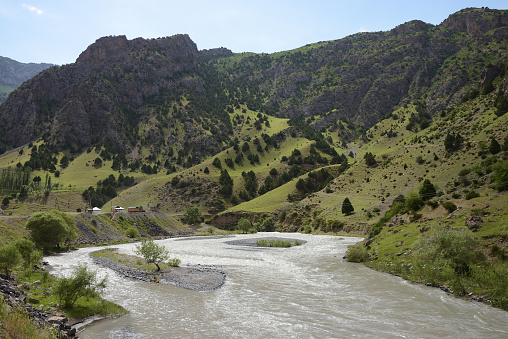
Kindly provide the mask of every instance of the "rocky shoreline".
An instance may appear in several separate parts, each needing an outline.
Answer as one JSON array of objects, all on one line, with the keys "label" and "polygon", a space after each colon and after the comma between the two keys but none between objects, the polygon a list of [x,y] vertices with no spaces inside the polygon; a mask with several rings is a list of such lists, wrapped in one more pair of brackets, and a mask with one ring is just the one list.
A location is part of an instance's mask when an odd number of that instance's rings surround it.
[{"label": "rocky shoreline", "polygon": [[61,338],[74,338],[80,323],[70,325],[67,318],[58,314],[57,315],[49,313],[43,311],[42,307],[34,307],[32,304],[38,303],[38,301],[27,298],[25,289],[31,288],[31,284],[26,283],[22,286],[18,286],[12,281],[0,277],[0,291],[8,306],[14,309],[19,309],[24,310],[33,321],[41,327],[46,327],[53,328],[57,330]]},{"label": "rocky shoreline", "polygon": [[226,273],[214,266],[201,265],[197,265],[182,267],[173,267],[169,270],[145,272],[120,263],[112,259],[104,257],[92,257],[95,264],[111,269],[123,277],[135,279],[147,282],[154,282],[186,289],[203,292],[216,290],[224,285],[226,278]]}]

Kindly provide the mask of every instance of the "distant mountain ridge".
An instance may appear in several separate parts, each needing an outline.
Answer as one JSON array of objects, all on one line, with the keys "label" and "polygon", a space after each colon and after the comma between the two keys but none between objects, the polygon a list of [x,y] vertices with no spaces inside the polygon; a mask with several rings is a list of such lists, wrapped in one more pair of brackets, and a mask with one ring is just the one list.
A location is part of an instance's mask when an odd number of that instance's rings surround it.
[{"label": "distant mountain ridge", "polygon": [[53,66],[52,64],[44,63],[22,63],[9,58],[0,56],[0,104],[5,101],[9,93],[21,85],[22,83],[36,75],[42,71]]},{"label": "distant mountain ridge", "polygon": [[109,144],[128,152],[137,146],[152,144],[154,152],[169,151],[168,144],[176,150],[191,149],[186,155],[198,161],[200,157],[211,155],[231,144],[232,130],[229,112],[243,104],[252,110],[282,117],[305,118],[320,115],[319,119],[307,122],[316,129],[331,127],[340,119],[364,129],[369,128],[392,112],[395,107],[411,102],[419,102],[421,115],[433,115],[454,106],[472,91],[480,90],[500,74],[508,61],[508,11],[468,8],[453,14],[441,24],[436,26],[415,20],[398,26],[387,32],[360,33],[338,40],[312,44],[290,51],[271,54],[234,54],[226,48],[200,52],[188,35],[177,35],[165,38],[128,40],[123,36],[100,38],[80,55],[75,63],[46,70],[30,80],[14,92],[0,109],[0,148],[9,149],[42,137],[61,145],[84,147],[99,144]]}]

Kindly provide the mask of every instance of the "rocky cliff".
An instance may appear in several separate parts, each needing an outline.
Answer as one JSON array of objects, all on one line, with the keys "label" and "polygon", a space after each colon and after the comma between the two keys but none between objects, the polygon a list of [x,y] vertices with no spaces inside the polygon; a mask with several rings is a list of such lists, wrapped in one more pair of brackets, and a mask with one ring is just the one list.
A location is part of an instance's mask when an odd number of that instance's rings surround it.
[{"label": "rocky cliff", "polygon": [[421,102],[421,114],[435,114],[455,105],[472,91],[483,89],[482,76],[492,66],[499,73],[508,62],[508,54],[505,49],[508,44],[508,11],[469,8],[453,14],[441,24],[436,26],[415,20],[398,26],[387,32],[361,33],[338,40],[308,45],[295,50],[272,54],[248,54],[234,55],[225,48],[200,51],[186,34],[151,40],[140,39],[128,40],[123,36],[100,38],[80,55],[74,64],[49,69],[24,84],[0,107],[0,148],[9,149],[42,137],[61,145],[89,146],[99,144],[111,144],[126,150],[142,145],[153,145],[152,152],[170,152],[168,144],[177,150],[192,149],[183,155],[196,159],[212,154],[228,144],[232,129],[226,109],[245,103],[249,109],[285,117],[320,116],[312,125],[316,128],[328,127],[340,118],[365,129],[372,126],[398,106],[410,102]]},{"label": "rocky cliff", "polygon": [[53,66],[52,64],[42,63],[23,63],[4,57],[0,57],[0,104],[5,101],[9,93],[18,87],[24,82],[44,70]]}]

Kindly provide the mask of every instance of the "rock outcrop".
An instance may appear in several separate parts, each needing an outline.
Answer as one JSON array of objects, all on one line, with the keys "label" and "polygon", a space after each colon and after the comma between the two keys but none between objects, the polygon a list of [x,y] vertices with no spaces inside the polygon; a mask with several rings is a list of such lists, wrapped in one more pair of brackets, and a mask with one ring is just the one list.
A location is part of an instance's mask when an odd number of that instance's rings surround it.
[{"label": "rock outcrop", "polygon": [[416,20],[400,25],[387,32],[360,33],[335,41],[322,42],[291,51],[272,54],[245,53],[228,60],[234,54],[226,48],[199,51],[187,34],[148,40],[140,38],[129,41],[125,36],[100,38],[80,55],[74,64],[50,68],[24,84],[0,107],[0,151],[13,148],[41,137],[61,145],[73,144],[82,147],[100,144],[110,144],[128,151],[136,146],[151,145],[151,153],[169,152],[171,144],[195,161],[228,147],[227,137],[231,137],[233,129],[227,110],[242,104],[253,110],[289,118],[322,115],[312,126],[316,128],[328,127],[341,119],[360,127],[369,128],[392,112],[395,107],[411,102],[422,102],[420,114],[436,114],[456,105],[474,90],[482,89],[485,55],[490,55],[492,61],[484,75],[489,78],[497,76],[489,70],[501,70],[508,60],[504,46],[508,45],[508,11],[470,8],[451,15],[441,24],[436,26]]}]

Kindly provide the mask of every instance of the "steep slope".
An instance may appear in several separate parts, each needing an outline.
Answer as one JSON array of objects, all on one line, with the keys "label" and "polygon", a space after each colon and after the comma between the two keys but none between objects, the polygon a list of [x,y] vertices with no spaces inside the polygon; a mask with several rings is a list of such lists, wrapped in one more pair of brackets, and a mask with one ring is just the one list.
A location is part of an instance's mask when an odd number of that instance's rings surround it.
[{"label": "steep slope", "polygon": [[[508,110],[508,84],[506,77],[508,34],[507,11],[470,8],[453,14],[440,25],[434,26],[418,21],[405,23],[387,32],[361,33],[339,40],[313,44],[291,51],[270,54],[234,54],[224,48],[200,52],[187,35],[148,40],[138,39],[129,41],[124,36],[101,38],[80,55],[76,63],[44,71],[14,92],[0,110],[0,146],[9,149],[41,138],[38,153],[32,148],[29,162],[26,149],[11,155],[1,164],[5,168],[14,164],[44,171],[61,170],[67,186],[79,184],[80,190],[96,184],[98,188],[109,175],[131,176],[142,183],[124,192],[115,202],[132,205],[160,205],[165,212],[180,213],[191,204],[199,205],[206,212],[214,213],[246,201],[245,209],[273,212],[276,206],[289,205],[319,191],[368,151],[379,157],[401,148],[394,141],[410,143],[408,136],[429,131],[428,126],[456,111],[457,107],[482,98],[481,103],[471,109],[501,116]],[[391,197],[406,189],[381,187]],[[222,179],[225,169],[233,182],[223,186]],[[48,153],[45,159],[31,159],[33,154]],[[342,190],[359,189],[356,185],[341,185]],[[476,123],[475,136],[486,126]],[[464,127],[448,127],[452,134]],[[474,123],[471,117],[461,122],[467,125]],[[432,139],[442,139],[446,130]],[[362,200],[364,208],[373,206]],[[327,199],[318,199],[317,206]],[[339,200],[350,192],[345,190]],[[325,172],[315,171],[326,166]],[[262,197],[269,191],[271,198]],[[213,165],[215,156],[220,163]]]},{"label": "steep slope", "polygon": [[33,77],[42,71],[53,66],[52,64],[42,63],[38,64],[34,63],[22,63],[9,58],[0,56],[0,104],[4,102],[9,94],[27,80]]},{"label": "steep slope", "polygon": [[[101,38],[81,54],[74,64],[54,68],[40,74],[19,88],[0,109],[1,134],[2,146],[12,147],[22,145],[42,136],[48,141],[67,148],[73,145],[79,149],[98,144],[110,145],[112,150],[124,153],[137,145],[165,146],[166,141],[171,144],[178,140],[179,129],[184,134],[183,139],[193,146],[199,144],[196,154],[216,151],[221,144],[205,131],[203,125],[212,125],[223,132],[229,129],[219,111],[203,108],[201,103],[204,99],[203,72],[197,60],[198,52],[194,43],[185,34],[172,37],[151,40],[137,39],[129,41],[123,36]],[[199,120],[194,123],[197,116]]]}]

